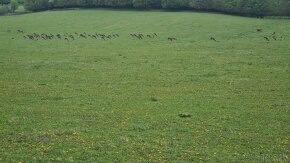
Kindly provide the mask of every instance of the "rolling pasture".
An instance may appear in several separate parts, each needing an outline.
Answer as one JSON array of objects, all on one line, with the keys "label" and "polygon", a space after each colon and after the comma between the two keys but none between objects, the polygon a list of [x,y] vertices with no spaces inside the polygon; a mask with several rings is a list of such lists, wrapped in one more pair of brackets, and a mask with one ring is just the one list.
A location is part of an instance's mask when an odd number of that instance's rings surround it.
[{"label": "rolling pasture", "polygon": [[98,9],[92,10],[49,11],[22,15],[0,17],[0,162],[66,162],[70,161],[83,162],[218,162],[289,162],[290,148],[289,141],[290,129],[290,21],[286,19],[258,19],[207,13],[150,11],[126,11]]}]

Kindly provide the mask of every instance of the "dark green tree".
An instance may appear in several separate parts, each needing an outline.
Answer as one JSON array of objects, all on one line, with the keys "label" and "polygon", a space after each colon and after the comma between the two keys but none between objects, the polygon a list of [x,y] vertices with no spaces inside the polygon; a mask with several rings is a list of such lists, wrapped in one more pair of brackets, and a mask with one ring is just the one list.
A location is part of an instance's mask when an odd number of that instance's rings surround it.
[{"label": "dark green tree", "polygon": [[49,4],[49,0],[25,0],[24,2],[24,6],[26,10],[34,11],[38,11],[42,10],[49,9],[50,5]]},{"label": "dark green tree", "polygon": [[0,0],[0,4],[3,5],[9,4],[10,2],[10,0]]},{"label": "dark green tree", "polygon": [[145,9],[154,8],[160,8],[161,6],[161,0],[133,0],[133,6],[136,8],[141,8]]},{"label": "dark green tree", "polygon": [[10,7],[11,7],[11,11],[13,14],[18,7],[18,2],[15,0],[11,0]]},{"label": "dark green tree", "polygon": [[162,8],[169,9],[184,9],[189,8],[189,0],[162,0],[161,2]]}]

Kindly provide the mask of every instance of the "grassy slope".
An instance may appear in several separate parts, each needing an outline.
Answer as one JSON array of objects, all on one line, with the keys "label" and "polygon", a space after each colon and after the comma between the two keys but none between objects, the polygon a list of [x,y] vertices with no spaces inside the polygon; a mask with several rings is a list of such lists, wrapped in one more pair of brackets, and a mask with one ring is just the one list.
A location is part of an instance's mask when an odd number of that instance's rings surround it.
[{"label": "grassy slope", "polygon": [[[80,10],[78,11],[68,11],[46,12],[0,18],[0,161],[46,161],[50,160],[71,161],[146,161],[240,161],[285,161],[289,155],[290,116],[289,112],[290,100],[290,22],[286,20],[272,20],[247,18],[214,14],[183,12],[148,12],[93,10]],[[22,29],[27,33],[63,33],[84,32],[119,33],[121,38],[110,41],[78,40],[69,42],[61,41],[30,41],[22,39],[22,35],[17,33],[16,29]],[[127,35],[134,32],[149,33],[155,32],[159,34],[158,39],[134,40]],[[266,42],[262,37],[275,32],[279,35],[283,35],[286,40]],[[189,118],[182,118],[177,115],[181,113],[188,113],[193,115]],[[169,42],[166,38],[170,36],[179,38],[177,42]],[[211,36],[215,37],[219,42],[208,40]],[[263,32],[257,33],[256,28],[263,28]],[[152,101],[150,97],[156,97],[158,102]],[[8,33],[9,28],[12,32]]]}]

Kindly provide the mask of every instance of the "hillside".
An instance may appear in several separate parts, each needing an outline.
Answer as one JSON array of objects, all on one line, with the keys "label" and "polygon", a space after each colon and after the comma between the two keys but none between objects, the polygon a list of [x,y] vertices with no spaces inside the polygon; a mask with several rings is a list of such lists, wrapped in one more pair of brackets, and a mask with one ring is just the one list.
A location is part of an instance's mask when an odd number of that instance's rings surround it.
[{"label": "hillside", "polygon": [[21,15],[0,17],[0,139],[0,162],[44,162],[48,161],[105,162],[119,161],[132,162],[196,162],[201,161],[224,162],[274,162],[289,161],[290,119],[289,115],[290,97],[290,20],[260,19],[205,13],[183,12],[135,11],[101,10],[50,11]]}]

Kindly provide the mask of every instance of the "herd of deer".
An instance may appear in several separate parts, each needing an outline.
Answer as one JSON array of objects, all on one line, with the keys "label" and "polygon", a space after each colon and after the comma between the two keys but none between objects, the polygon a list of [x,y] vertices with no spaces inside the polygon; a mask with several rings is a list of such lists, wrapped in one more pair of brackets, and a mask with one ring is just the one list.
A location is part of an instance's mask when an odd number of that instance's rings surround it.
[{"label": "herd of deer", "polygon": [[[284,38],[281,34],[280,36],[275,32],[271,33],[273,34],[267,36],[263,36],[264,39],[269,43],[271,41],[280,41],[284,40]],[[260,28],[255,30],[257,31],[256,32],[260,33],[261,32],[264,30]],[[217,42],[220,42],[218,41],[214,38],[214,37],[210,37],[210,40]]]},{"label": "herd of deer", "polygon": [[119,37],[119,34],[107,34],[109,35],[99,33],[91,34],[87,34],[86,32],[80,33],[74,32],[76,33],[70,34],[69,33],[63,34],[54,34],[48,33],[50,34],[42,33],[40,34],[36,33],[28,34],[23,36],[24,39],[35,40],[48,40],[57,39],[61,40],[70,41],[78,39],[95,39],[108,40],[113,39]]},{"label": "herd of deer", "polygon": [[[62,34],[40,33],[42,34],[37,33],[33,33],[24,35],[23,38],[29,40],[51,40],[56,39],[61,40],[70,41],[78,39],[92,39],[109,40],[120,37],[120,35],[115,33],[116,34],[107,34],[97,33],[89,34],[85,32],[80,33],[76,32],[72,34],[70,33]],[[141,40],[147,38],[151,39],[156,38],[159,36],[155,33],[150,34],[134,33],[135,34],[130,34],[131,38]],[[168,41],[177,41],[177,39],[172,37],[167,37]],[[24,31],[18,29],[17,32],[20,33],[24,33]],[[11,33],[11,30],[7,30],[7,32]]]},{"label": "herd of deer", "polygon": [[[267,36],[263,36],[264,39],[268,42],[272,40],[277,41],[282,41],[284,39],[283,36],[278,36],[276,32],[273,32],[271,35]],[[257,29],[257,32],[262,32],[262,29]]]},{"label": "herd of deer", "polygon": [[[23,36],[24,39],[33,40],[48,40],[57,39],[61,40],[70,41],[77,39],[92,39],[109,40],[120,37],[120,35],[115,33],[116,34],[105,34],[99,33],[89,34],[85,32],[80,33],[76,32],[72,34],[67,33],[65,34],[54,34],[48,33],[50,34],[43,33],[39,34],[37,33],[27,34]],[[146,34],[138,33],[132,33],[128,36],[131,37],[131,38],[141,40],[146,38],[151,39],[156,38],[158,37],[157,33]],[[273,32],[271,35],[262,37],[268,42],[272,40],[278,41],[277,40],[283,41],[282,40],[284,39],[283,36],[278,36],[276,32]],[[177,38],[173,37],[167,37],[167,40],[171,42],[173,41],[177,41]],[[218,42],[215,37],[210,37],[209,40],[216,41],[214,42]],[[22,30],[19,29],[15,31],[19,32],[17,33],[26,33]],[[264,30],[262,29],[256,29],[257,32],[261,32]],[[11,30],[7,30],[7,32],[11,33]]]}]

